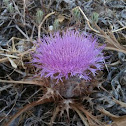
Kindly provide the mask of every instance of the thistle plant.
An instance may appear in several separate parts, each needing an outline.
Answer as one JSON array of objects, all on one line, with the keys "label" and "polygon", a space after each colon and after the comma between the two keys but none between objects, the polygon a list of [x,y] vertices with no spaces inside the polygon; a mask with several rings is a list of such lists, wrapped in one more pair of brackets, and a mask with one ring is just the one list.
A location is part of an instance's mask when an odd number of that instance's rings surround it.
[{"label": "thistle plant", "polygon": [[91,79],[90,75],[93,74],[91,75],[95,76],[98,70],[102,69],[102,67],[104,63],[103,53],[101,52],[103,49],[103,47],[99,47],[98,44],[97,39],[92,37],[91,35],[87,35],[81,34],[77,31],[65,31],[67,32],[63,32],[61,36],[59,32],[52,34],[49,35],[51,36],[46,36],[41,40],[42,41],[37,43],[37,47],[35,52],[33,55],[33,61],[32,61],[34,64],[39,70],[39,75],[42,77],[49,77],[52,79],[62,80],[63,78],[67,79],[70,77],[76,76],[77,77],[82,78],[85,80],[89,80]]},{"label": "thistle plant", "polygon": [[[68,30],[65,32],[61,32],[63,33],[58,32],[48,35],[50,36],[45,36],[40,40],[42,41],[35,42],[36,46],[36,51],[32,54],[33,58],[32,62],[37,69],[38,76],[40,76],[42,80],[38,80],[34,82],[38,85],[46,88],[42,88],[44,93],[38,100],[31,103],[25,106],[16,113],[10,120],[6,125],[9,126],[9,124],[21,114],[27,110],[37,105],[46,103],[53,102],[57,105],[55,109],[52,113],[52,117],[51,117],[49,125],[52,126],[54,121],[55,121],[57,115],[64,115],[65,110],[69,121],[69,110],[75,110],[72,112],[76,112],[82,120],[85,126],[86,125],[88,124],[100,126],[103,125],[98,119],[85,109],[82,103],[85,100],[91,104],[92,102],[88,96],[94,91],[92,89],[98,85],[98,81],[92,78],[98,73],[98,71],[102,69],[104,64],[104,60],[102,51],[104,47],[105,46],[99,46],[96,38],[94,38],[90,35],[84,35],[83,33],[81,34],[77,31],[68,31]],[[87,117],[88,121],[85,119],[85,115]],[[57,80],[57,84],[56,82],[55,80]],[[90,105],[93,106],[92,104]]]},{"label": "thistle plant", "polygon": [[72,11],[72,14],[75,20],[78,21],[79,21],[81,17],[80,12],[78,8],[74,8]]},{"label": "thistle plant", "polygon": [[38,9],[36,13],[36,21],[39,25],[40,24],[43,18],[43,17],[44,14],[42,10]]}]

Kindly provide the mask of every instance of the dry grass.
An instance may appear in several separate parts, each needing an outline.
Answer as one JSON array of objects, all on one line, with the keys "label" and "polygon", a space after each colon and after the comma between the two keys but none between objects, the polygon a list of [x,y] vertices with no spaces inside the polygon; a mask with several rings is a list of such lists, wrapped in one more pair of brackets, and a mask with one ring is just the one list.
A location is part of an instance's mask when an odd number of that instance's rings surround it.
[{"label": "dry grass", "polygon": [[[126,108],[125,92],[125,69],[123,65],[125,65],[126,44],[125,43],[126,38],[125,33],[126,26],[120,21],[121,27],[117,27],[117,29],[110,30],[98,26],[97,22],[91,21],[90,17],[85,15],[88,12],[84,12],[80,4],[75,7],[71,7],[68,3],[67,5],[63,5],[59,2],[57,2],[60,6],[69,6],[68,12],[64,7],[57,10],[52,2],[53,1],[43,1],[43,3],[40,1],[36,2],[35,0],[18,0],[20,1],[12,0],[5,0],[1,3],[0,22],[0,27],[1,33],[0,37],[1,41],[0,46],[0,67],[2,68],[0,72],[3,72],[0,77],[0,89],[2,102],[1,104],[2,108],[0,111],[0,121],[2,125],[9,126],[12,122],[12,126],[18,118],[18,125],[23,125],[24,121],[30,116],[35,117],[35,113],[31,109],[36,106],[40,105],[44,106],[46,102],[47,103],[54,103],[54,111],[48,112],[51,107],[47,109],[43,110],[45,114],[38,118],[44,118],[39,121],[44,123],[41,125],[55,125],[54,121],[58,122],[58,118],[60,115],[61,124],[63,125],[70,125],[73,120],[74,120],[70,113],[77,117],[77,122],[84,126],[106,125],[105,119],[103,120],[101,119],[107,117],[111,122],[111,118],[118,118],[122,115],[124,115],[124,111],[121,109],[123,111],[122,114],[115,115],[114,112],[108,110],[115,105],[119,106],[122,108]],[[40,41],[43,34],[47,34],[51,32],[55,32],[57,30],[62,30],[65,29],[74,29],[83,32],[87,31],[98,36],[99,38],[99,43],[106,43],[105,51],[108,56],[110,52],[116,51],[118,54],[123,53],[123,61],[118,58],[111,61],[109,65],[106,65],[107,69],[109,69],[107,74],[104,78],[104,73],[100,72],[99,77],[95,77],[97,81],[92,81],[90,88],[89,94],[86,93],[82,95],[80,92],[79,97],[73,98],[64,98],[59,91],[59,87],[53,88],[55,82],[51,82],[42,78],[34,77],[35,73],[35,69],[29,61],[31,61],[31,52],[35,51],[36,46],[33,42],[36,40]],[[108,103],[110,107],[106,106],[100,102],[104,102],[104,101],[109,102],[110,98],[111,99],[113,106]],[[108,84],[112,83],[110,87],[103,88],[103,82],[107,82]],[[24,114],[24,118],[19,121],[19,116]],[[113,70],[112,68],[116,69],[115,66],[117,66],[117,71],[115,71],[113,78]],[[91,94],[102,95],[102,97],[97,96],[92,97]],[[27,113],[28,109],[32,113],[28,115]],[[77,20],[76,16],[80,16],[80,20]],[[2,97],[8,93],[5,99]],[[22,108],[17,112],[17,108],[21,108],[19,106]],[[68,119],[61,119],[65,116]],[[39,13],[38,9],[44,13]],[[74,15],[73,11],[79,15]],[[35,89],[32,89],[32,85],[34,87],[35,84]],[[107,100],[106,96],[111,97]],[[18,101],[22,100],[23,104]],[[109,82],[109,78],[111,78],[111,82]],[[9,103],[10,99],[10,105],[5,105]],[[97,99],[100,101],[96,103]],[[37,11],[39,15],[36,15]],[[116,22],[113,26],[116,26]],[[121,35],[122,39],[119,39]],[[121,63],[122,67],[119,67]],[[118,80],[122,77],[122,80]],[[77,83],[75,81],[71,83]],[[78,88],[83,88],[83,86]],[[66,124],[65,121],[69,123]],[[88,110],[85,108],[88,107]],[[90,4],[90,0],[88,1]],[[121,40],[125,42],[119,41]],[[51,112],[51,119],[50,117]]]}]

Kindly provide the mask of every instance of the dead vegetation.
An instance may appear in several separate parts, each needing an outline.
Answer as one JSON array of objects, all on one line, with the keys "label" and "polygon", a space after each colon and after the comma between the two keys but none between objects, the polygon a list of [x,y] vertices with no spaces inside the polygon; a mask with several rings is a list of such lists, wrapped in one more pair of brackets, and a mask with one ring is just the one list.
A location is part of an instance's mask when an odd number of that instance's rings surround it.
[{"label": "dead vegetation", "polygon": [[[1,30],[0,39],[0,124],[4,126],[37,126],[41,125],[44,126],[48,125],[63,126],[95,126],[108,125],[112,126],[114,124],[121,126],[125,125],[126,105],[126,35],[125,8],[126,3],[122,0],[118,1],[106,0],[96,1],[98,0],[84,0],[86,1],[78,0],[39,0],[3,0],[1,3],[0,14],[0,32]],[[81,83],[85,84],[85,82],[81,82],[75,79],[66,83],[75,84],[75,92],[69,92],[69,98],[66,93],[69,91],[69,87],[62,87],[66,91],[61,92],[59,86],[55,87],[55,82],[41,78],[34,77],[35,73],[35,69],[30,62],[31,60],[31,53],[36,48],[33,42],[40,39],[43,35],[63,29],[74,29],[84,33],[88,32],[98,37],[99,43],[100,44],[106,43],[105,54],[109,58],[105,59],[106,64],[105,69],[99,73],[97,77],[85,87],[81,87]]]}]

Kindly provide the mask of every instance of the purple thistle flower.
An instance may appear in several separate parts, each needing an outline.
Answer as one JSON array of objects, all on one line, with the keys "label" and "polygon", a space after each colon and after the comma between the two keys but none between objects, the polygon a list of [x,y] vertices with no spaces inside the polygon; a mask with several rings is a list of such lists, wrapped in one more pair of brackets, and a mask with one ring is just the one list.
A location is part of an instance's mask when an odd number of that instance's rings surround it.
[{"label": "purple thistle flower", "polygon": [[54,34],[50,34],[50,36],[46,36],[41,40],[42,41],[37,43],[37,47],[35,52],[33,55],[33,59],[32,61],[37,68],[39,69],[39,73],[41,76],[42,77],[50,77],[53,79],[57,79],[62,81],[62,77],[65,77],[66,79],[70,76],[77,76],[82,78],[86,80],[88,80],[90,79],[89,75],[92,73],[95,77],[96,73],[96,71],[101,69],[104,63],[103,53],[100,51],[102,51],[104,47],[103,46],[101,47],[98,46],[97,39],[93,38],[91,35],[87,35],[87,36],[76,31],[65,31],[67,32],[62,32],[62,35],[58,32]]}]

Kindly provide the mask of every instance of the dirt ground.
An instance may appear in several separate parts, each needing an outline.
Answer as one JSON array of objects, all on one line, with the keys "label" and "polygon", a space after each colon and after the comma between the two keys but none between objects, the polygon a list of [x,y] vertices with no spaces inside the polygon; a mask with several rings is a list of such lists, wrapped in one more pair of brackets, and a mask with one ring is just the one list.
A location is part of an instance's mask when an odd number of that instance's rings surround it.
[{"label": "dirt ground", "polygon": [[[0,126],[71,126],[126,126],[126,1],[124,0],[1,0],[0,3]],[[56,82],[48,79],[36,77],[36,69],[31,62],[32,58],[31,52],[34,52],[36,47],[34,43],[37,40],[50,33],[54,33],[57,31],[69,30],[76,30],[82,33],[89,33],[96,37],[100,45],[106,44],[106,46],[103,52],[105,57],[105,65],[103,70],[99,71],[96,77],[91,82],[84,82],[76,77],[66,81],[67,85],[65,88],[69,88],[72,83],[81,85],[83,82],[87,87],[87,92],[83,95],[79,95],[75,97],[64,97],[64,95],[60,96],[55,92],[62,87],[58,87],[54,90],[50,85]],[[49,86],[45,86],[46,83]]]}]

